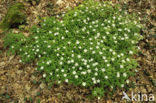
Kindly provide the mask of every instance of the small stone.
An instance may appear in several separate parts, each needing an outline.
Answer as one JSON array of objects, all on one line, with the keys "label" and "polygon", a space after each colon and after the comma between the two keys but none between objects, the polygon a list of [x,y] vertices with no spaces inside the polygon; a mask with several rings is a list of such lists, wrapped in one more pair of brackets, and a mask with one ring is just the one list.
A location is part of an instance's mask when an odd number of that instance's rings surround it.
[{"label": "small stone", "polygon": [[47,86],[43,83],[41,83],[40,86],[41,89],[43,89]]},{"label": "small stone", "polygon": [[22,74],[23,71],[21,70],[17,70],[16,73],[18,74]]},{"label": "small stone", "polygon": [[67,92],[66,95],[69,100],[72,100],[72,96],[73,97],[71,93]]},{"label": "small stone", "polygon": [[27,84],[26,83],[25,88],[28,92],[29,91],[31,87]]},{"label": "small stone", "polygon": [[107,100],[107,103],[113,103],[113,101],[111,100]]},{"label": "small stone", "polygon": [[141,89],[142,93],[147,93],[146,89],[142,89],[142,91]]},{"label": "small stone", "polygon": [[1,67],[5,65],[5,62],[1,62],[0,64],[0,68]]}]

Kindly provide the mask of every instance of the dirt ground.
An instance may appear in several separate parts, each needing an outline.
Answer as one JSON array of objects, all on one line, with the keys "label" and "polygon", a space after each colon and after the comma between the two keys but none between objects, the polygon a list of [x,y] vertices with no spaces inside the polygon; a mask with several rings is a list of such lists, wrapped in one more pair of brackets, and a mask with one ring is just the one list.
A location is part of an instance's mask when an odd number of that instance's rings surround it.
[{"label": "dirt ground", "polygon": [[[142,0],[142,3],[138,2],[137,3],[133,2],[129,2],[126,0],[127,2],[121,5],[129,5],[125,8],[131,12],[140,12],[139,14],[142,19],[142,23],[147,27],[140,33],[145,37],[138,45],[142,51],[138,54],[140,55],[135,56],[140,65],[136,76],[131,78],[131,82],[134,82],[134,87],[129,88],[128,90],[124,89],[118,89],[114,95],[112,96],[106,94],[101,100],[95,99],[90,99],[89,97],[90,93],[90,89],[88,88],[85,89],[83,88],[72,86],[74,85],[63,84],[59,86],[58,85],[48,86],[48,84],[43,82],[41,73],[35,70],[36,66],[35,64],[23,64],[19,62],[20,57],[16,55],[10,55],[12,56],[7,55],[7,50],[3,46],[3,35],[0,35],[0,103],[125,103],[127,102],[121,99],[123,95],[122,92],[125,91],[129,95],[131,95],[131,92],[138,93],[138,92],[150,94],[150,93],[154,94],[156,100],[156,39],[156,30],[155,21],[153,18],[154,12],[153,8],[151,9],[149,3]],[[82,0],[63,0],[63,3],[61,0],[55,1],[45,0],[41,0],[39,4],[35,3],[24,2],[21,0],[16,0],[24,3],[27,15],[27,23],[23,32],[27,35],[29,35],[28,30],[31,26],[39,23],[38,15],[42,17],[49,16],[53,16],[62,12],[66,11],[66,8],[70,7],[74,8],[76,6],[81,3]],[[0,0],[0,22],[7,11],[7,8],[14,2],[11,0]],[[13,31],[17,32],[21,30],[15,28]],[[148,17],[145,20],[142,18],[146,16]],[[117,0],[113,1],[117,3]]]}]

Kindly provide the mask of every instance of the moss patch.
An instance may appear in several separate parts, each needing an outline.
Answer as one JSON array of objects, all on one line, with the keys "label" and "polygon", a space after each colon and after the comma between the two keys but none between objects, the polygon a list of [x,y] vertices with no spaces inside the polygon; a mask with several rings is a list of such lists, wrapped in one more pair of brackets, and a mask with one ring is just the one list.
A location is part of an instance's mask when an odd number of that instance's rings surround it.
[{"label": "moss patch", "polygon": [[20,24],[24,22],[26,18],[26,15],[24,13],[24,5],[21,3],[16,3],[11,6],[10,7],[8,10],[7,14],[6,15],[0,24],[0,30],[4,30],[2,31],[7,30],[13,26],[16,25]]}]

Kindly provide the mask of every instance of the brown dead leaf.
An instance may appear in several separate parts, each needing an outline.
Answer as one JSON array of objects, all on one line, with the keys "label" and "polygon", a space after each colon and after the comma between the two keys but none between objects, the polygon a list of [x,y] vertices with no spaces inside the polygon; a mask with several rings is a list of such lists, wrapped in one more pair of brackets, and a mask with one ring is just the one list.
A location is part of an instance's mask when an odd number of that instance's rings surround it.
[{"label": "brown dead leaf", "polygon": [[26,32],[22,34],[25,35],[23,36],[29,37],[30,34]]}]

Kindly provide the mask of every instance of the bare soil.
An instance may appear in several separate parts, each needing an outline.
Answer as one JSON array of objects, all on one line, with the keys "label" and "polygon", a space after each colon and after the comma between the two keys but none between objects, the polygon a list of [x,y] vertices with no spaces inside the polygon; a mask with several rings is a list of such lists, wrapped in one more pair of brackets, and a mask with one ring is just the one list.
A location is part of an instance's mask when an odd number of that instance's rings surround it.
[{"label": "bare soil", "polygon": [[[7,50],[3,46],[3,35],[0,35],[0,103],[125,103],[127,102],[121,99],[123,95],[122,93],[124,90],[129,95],[131,95],[131,92],[138,93],[138,92],[150,94],[150,93],[155,94],[155,100],[156,98],[156,42],[155,37],[156,31],[155,20],[150,16],[154,14],[154,10],[150,8],[150,4],[147,2],[128,2],[124,3],[120,4],[124,5],[127,3],[129,12],[140,12],[140,17],[148,16],[146,20],[141,20],[146,27],[146,29],[142,30],[141,34],[145,38],[138,44],[141,50],[140,54],[135,57],[140,65],[138,69],[137,75],[135,77],[131,77],[131,82],[135,82],[135,86],[130,88],[126,91],[126,89],[118,89],[114,95],[112,96],[106,94],[101,100],[95,99],[89,99],[90,93],[90,88],[83,88],[72,86],[74,85],[63,84],[59,86],[58,85],[48,86],[48,84],[43,82],[42,73],[35,70],[36,66],[33,63],[29,64],[23,64],[19,62],[20,57],[16,55],[7,55]],[[46,0],[41,0],[39,4],[35,3],[24,2],[21,0],[16,1],[22,1],[25,5],[26,12],[27,16],[27,25],[23,26],[26,28],[22,31],[28,36],[29,35],[28,30],[32,25],[36,25],[40,22],[38,16],[44,17],[47,16],[52,16],[60,13],[66,11],[66,8],[70,7],[74,8],[76,6],[81,3],[82,0],[63,0],[62,2]],[[0,0],[0,19],[1,21],[7,11],[8,6],[11,5],[12,1],[6,0],[2,1]],[[48,10],[47,7],[50,2],[54,6]],[[20,31],[19,29],[14,29],[15,32]],[[52,9],[52,13],[49,12],[50,9]],[[114,0],[114,2],[118,3],[117,0]]]}]

